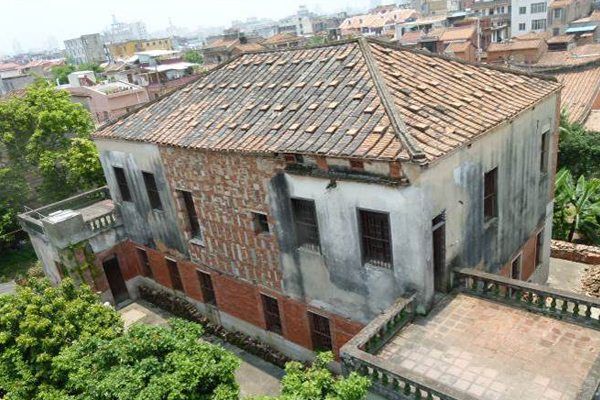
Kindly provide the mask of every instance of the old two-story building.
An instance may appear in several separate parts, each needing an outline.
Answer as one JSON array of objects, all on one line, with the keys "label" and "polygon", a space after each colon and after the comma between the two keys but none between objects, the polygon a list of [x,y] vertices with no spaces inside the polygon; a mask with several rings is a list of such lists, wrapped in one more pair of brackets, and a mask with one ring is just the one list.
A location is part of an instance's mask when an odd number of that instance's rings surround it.
[{"label": "old two-story building", "polygon": [[409,50],[375,39],[360,38],[323,46],[243,54],[213,70],[196,81],[99,129],[93,134],[109,186],[20,216],[47,274],[56,283],[65,275],[82,278],[102,293],[103,299],[118,304],[135,297],[141,284],[180,295],[222,326],[244,332],[294,357],[309,360],[314,349],[333,349],[335,353],[367,324],[403,296],[413,295],[416,309],[425,313],[453,284],[453,269],[467,267],[524,281],[545,282],[548,272],[560,86],[553,78],[470,63],[417,50]]}]

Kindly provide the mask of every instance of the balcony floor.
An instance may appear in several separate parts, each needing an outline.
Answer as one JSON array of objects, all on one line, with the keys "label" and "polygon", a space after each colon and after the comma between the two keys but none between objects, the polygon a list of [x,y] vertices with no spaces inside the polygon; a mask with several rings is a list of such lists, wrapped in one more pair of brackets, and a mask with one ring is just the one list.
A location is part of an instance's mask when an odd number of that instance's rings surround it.
[{"label": "balcony floor", "polygon": [[435,380],[442,384],[483,399],[530,400],[551,400],[590,399],[600,381],[600,331],[532,313],[527,311],[463,294],[446,296],[427,316],[418,318],[395,336],[378,352],[377,356]]},{"label": "balcony floor", "polygon": [[102,200],[86,207],[76,210],[81,213],[84,221],[89,221],[101,216],[108,214],[114,210],[115,206],[113,201],[109,199],[105,199],[107,200]]}]

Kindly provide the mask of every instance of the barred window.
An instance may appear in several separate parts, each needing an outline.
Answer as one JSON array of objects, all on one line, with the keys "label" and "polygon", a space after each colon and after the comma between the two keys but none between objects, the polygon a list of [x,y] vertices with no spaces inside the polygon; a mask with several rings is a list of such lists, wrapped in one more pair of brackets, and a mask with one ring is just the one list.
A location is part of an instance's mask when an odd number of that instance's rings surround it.
[{"label": "barred window", "polygon": [[209,304],[216,305],[216,297],[212,281],[211,275],[207,273],[203,272],[199,270],[196,270],[197,276],[199,280],[204,301],[204,303]]},{"label": "barred window", "polygon": [[484,216],[486,220],[488,220],[497,216],[497,167],[487,172],[484,176]]},{"label": "barred window", "polygon": [[329,319],[320,315],[308,312],[311,331],[312,342],[313,346],[313,350],[318,351],[327,351],[332,350],[332,343],[330,331]]},{"label": "barred window", "polygon": [[279,309],[278,303],[277,299],[261,294],[267,330],[278,334],[282,334],[282,327]]},{"label": "barred window", "polygon": [[124,169],[119,167],[113,167],[114,172],[117,183],[121,197],[123,201],[131,201],[131,196],[127,180],[125,174]]},{"label": "barred window", "polygon": [[147,192],[150,202],[152,209],[162,210],[162,206],[157,186],[154,175],[152,173],[142,172]]},{"label": "barred window", "polygon": [[392,262],[391,243],[391,239],[389,221],[389,215],[385,213],[373,212],[371,211],[359,210],[359,216],[362,241],[363,263],[368,263],[380,267],[391,268]]},{"label": "barred window", "polygon": [[532,30],[545,30],[546,28],[546,19],[540,19],[536,20],[532,20]]},{"label": "barred window", "polygon": [[531,4],[531,13],[537,13],[546,12],[546,2],[537,2],[539,3],[535,3]]},{"label": "barred window", "polygon": [[304,247],[316,251],[320,251],[320,243],[318,226],[314,201],[298,199],[292,199],[292,205],[296,234],[296,239],[297,247]]},{"label": "barred window", "polygon": [[176,261],[168,259],[166,259],[168,269],[171,280],[172,285],[174,290],[177,290],[183,292],[183,287],[181,278],[177,263]]}]

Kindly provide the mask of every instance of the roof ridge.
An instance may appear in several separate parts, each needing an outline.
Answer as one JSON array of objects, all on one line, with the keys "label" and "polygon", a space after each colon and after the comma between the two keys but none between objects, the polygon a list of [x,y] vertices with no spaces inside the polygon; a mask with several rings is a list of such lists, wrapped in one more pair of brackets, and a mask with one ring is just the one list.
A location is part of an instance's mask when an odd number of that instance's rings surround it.
[{"label": "roof ridge", "polygon": [[515,70],[510,68],[481,63],[466,61],[455,57],[437,53],[433,53],[428,51],[417,49],[409,48],[400,44],[391,42],[377,37],[370,37],[365,40],[390,48],[428,56],[456,62],[467,65],[494,70],[497,71],[541,79],[549,81],[557,82],[556,77],[531,72]]},{"label": "roof ridge", "polygon": [[423,162],[427,157],[420,147],[416,144],[403,120],[399,114],[388,90],[385,82],[378,69],[374,59],[368,42],[363,36],[358,39],[359,48],[365,60],[365,63],[374,83],[375,89],[379,95],[383,106],[393,127],[397,137],[409,154],[411,161]]},{"label": "roof ridge", "polygon": [[343,45],[359,41],[357,38],[347,38],[349,39],[333,40],[335,41],[320,44],[316,44],[299,46],[281,49],[270,49],[247,51],[239,55],[257,54],[272,53],[278,53],[295,51],[302,50],[310,50],[319,48]]},{"label": "roof ridge", "polygon": [[530,68],[534,68],[542,73],[546,74],[563,73],[567,73],[576,72],[600,66],[600,58],[594,59],[585,63],[580,64],[568,65],[564,65],[540,67],[531,66]]}]

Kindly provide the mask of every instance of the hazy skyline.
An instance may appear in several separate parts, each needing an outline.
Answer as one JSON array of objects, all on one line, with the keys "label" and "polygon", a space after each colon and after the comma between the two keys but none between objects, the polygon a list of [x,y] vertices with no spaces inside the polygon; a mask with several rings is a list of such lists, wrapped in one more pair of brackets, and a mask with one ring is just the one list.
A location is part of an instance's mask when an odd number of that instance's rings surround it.
[{"label": "hazy skyline", "polygon": [[83,34],[100,33],[111,24],[113,13],[120,22],[134,22],[140,20],[145,22],[149,32],[167,29],[170,18],[174,26],[196,30],[198,27],[230,26],[232,20],[245,20],[250,17],[280,19],[296,12],[301,4],[306,4],[311,11],[327,13],[344,10],[349,6],[355,9],[367,7],[371,1],[367,0],[217,0],[210,1],[204,0],[105,0],[98,2],[70,0],[0,0],[0,11],[3,15],[0,31],[0,54],[12,54],[16,43],[23,51],[46,47],[50,41],[57,41],[62,49],[64,40],[77,37]]}]

